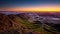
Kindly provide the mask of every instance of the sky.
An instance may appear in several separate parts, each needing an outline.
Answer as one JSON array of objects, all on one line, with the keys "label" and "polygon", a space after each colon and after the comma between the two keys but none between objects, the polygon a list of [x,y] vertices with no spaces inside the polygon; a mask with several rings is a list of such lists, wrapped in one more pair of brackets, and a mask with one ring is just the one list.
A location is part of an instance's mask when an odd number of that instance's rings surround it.
[{"label": "sky", "polygon": [[46,12],[53,12],[51,11],[56,12],[60,12],[60,0],[0,0],[0,11],[24,11],[28,12],[28,11],[32,12],[35,11],[44,12],[48,11]]}]

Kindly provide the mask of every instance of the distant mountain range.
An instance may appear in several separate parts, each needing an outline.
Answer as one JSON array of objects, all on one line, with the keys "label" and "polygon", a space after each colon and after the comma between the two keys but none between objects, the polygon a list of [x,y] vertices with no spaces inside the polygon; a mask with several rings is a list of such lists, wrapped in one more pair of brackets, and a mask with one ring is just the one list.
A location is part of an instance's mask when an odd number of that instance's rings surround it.
[{"label": "distant mountain range", "polygon": [[60,12],[20,12],[14,11],[16,12],[12,11],[0,11],[0,13],[3,13],[8,15],[9,14],[15,14],[26,13],[35,13],[39,15],[40,16],[45,16],[56,17],[60,18]]}]

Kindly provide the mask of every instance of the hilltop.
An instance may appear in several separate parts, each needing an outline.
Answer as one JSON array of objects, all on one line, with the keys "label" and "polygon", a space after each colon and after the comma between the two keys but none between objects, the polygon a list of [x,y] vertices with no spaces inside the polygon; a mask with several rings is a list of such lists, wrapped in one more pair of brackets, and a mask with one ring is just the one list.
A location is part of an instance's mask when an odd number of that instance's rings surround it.
[{"label": "hilltop", "polygon": [[[39,15],[36,13],[25,13],[15,14],[11,14],[5,15],[7,14],[0,13],[0,34],[59,34],[60,32],[60,30],[56,28],[58,27],[56,26],[60,26],[60,25],[59,25],[52,23],[48,23],[47,21],[43,20],[44,21],[40,20],[39,19]],[[40,17],[40,19],[41,19],[41,18]],[[31,22],[31,20],[32,20],[32,21]],[[58,30],[59,30],[59,31],[58,32]]]}]

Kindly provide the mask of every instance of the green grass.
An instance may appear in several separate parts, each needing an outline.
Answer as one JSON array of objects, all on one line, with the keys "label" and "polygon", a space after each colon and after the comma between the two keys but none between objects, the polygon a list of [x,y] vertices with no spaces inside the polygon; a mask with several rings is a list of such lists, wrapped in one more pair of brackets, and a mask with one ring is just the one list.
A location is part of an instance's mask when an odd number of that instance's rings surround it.
[{"label": "green grass", "polygon": [[[22,20],[21,18],[17,17],[16,20],[18,23],[22,23],[23,25],[24,26],[33,30],[34,31],[39,32],[43,32],[45,34],[53,34],[51,32],[47,32],[47,31],[43,29],[43,26],[39,27],[38,25],[32,24],[28,21],[26,20]],[[52,31],[52,30],[48,28],[52,28],[48,26],[49,27],[45,27]]]},{"label": "green grass", "polygon": [[25,26],[32,29],[39,28],[38,26],[37,28],[38,25],[31,24],[30,22],[26,20],[22,20],[22,19],[18,17],[17,19],[16,17],[16,21],[18,21],[18,22],[23,24]]}]

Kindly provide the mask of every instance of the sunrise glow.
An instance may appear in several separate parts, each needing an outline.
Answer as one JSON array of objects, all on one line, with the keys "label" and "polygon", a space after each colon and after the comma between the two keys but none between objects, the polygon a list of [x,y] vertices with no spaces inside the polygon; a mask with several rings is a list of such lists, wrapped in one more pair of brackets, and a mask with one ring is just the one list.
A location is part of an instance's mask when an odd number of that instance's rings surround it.
[{"label": "sunrise glow", "polygon": [[60,6],[58,5],[54,6],[54,5],[49,6],[51,5],[45,6],[47,5],[43,6],[36,6],[24,7],[20,7],[8,8],[0,9],[0,10],[7,11],[17,11],[28,12],[60,12]]}]

